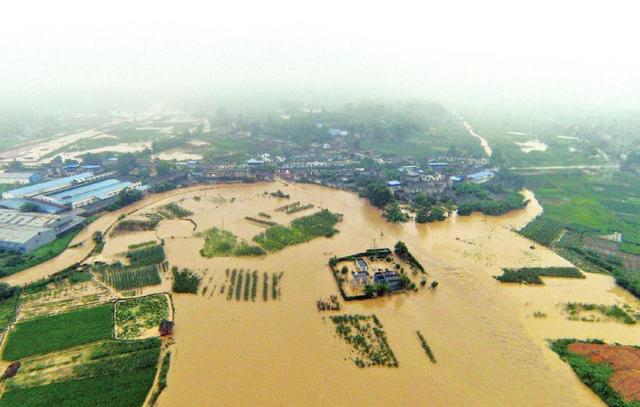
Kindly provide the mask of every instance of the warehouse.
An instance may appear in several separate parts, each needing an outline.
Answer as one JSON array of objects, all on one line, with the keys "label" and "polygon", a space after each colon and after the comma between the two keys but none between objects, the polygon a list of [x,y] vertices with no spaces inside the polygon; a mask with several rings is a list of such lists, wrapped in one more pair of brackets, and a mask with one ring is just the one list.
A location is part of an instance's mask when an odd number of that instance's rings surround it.
[{"label": "warehouse", "polygon": [[57,235],[54,230],[49,228],[27,227],[15,225],[0,225],[0,250],[21,253],[28,253],[38,248],[55,240]]},{"label": "warehouse", "polygon": [[42,181],[43,175],[39,173],[29,172],[5,172],[0,174],[0,184],[5,184],[14,185],[12,184],[25,185]]},{"label": "warehouse", "polygon": [[63,216],[39,213],[21,212],[10,210],[0,209],[0,250],[23,253],[27,253],[55,240],[57,236],[78,226],[83,223],[84,219],[76,216]]},{"label": "warehouse", "polygon": [[77,187],[43,197],[41,197],[42,200],[57,205],[69,206],[74,209],[82,207],[94,202],[104,200],[115,196],[125,189],[139,187],[141,183],[133,183],[124,181],[120,181],[116,179],[108,179],[102,181]]},{"label": "warehouse", "polygon": [[94,176],[91,172],[82,173],[82,174],[52,180],[19,188],[4,192],[1,197],[4,199],[11,199],[31,197],[56,191],[66,188],[78,183],[84,182]]}]

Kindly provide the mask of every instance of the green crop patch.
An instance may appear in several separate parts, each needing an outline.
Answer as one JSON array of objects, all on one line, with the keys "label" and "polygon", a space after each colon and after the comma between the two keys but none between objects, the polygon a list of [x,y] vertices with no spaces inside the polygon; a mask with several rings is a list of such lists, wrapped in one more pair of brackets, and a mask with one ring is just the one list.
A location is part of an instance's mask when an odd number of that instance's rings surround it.
[{"label": "green crop patch", "polygon": [[113,305],[111,303],[91,308],[78,310],[52,316],[39,318],[16,324],[15,329],[10,332],[3,355],[3,359],[13,361],[29,356],[47,353],[66,349],[103,339],[111,338],[114,324],[113,317]]},{"label": "green crop patch", "polygon": [[503,275],[495,277],[498,281],[505,283],[523,283],[527,284],[540,285],[544,284],[540,277],[552,277],[575,278],[586,278],[576,267],[548,267],[544,268],[534,267],[526,267],[522,268],[514,269],[507,268],[503,269]]},{"label": "green crop patch", "polygon": [[292,221],[291,225],[287,227],[281,225],[270,227],[266,230],[255,237],[254,241],[267,251],[276,251],[281,250],[288,246],[303,243],[321,236],[330,237],[334,235],[337,231],[334,227],[342,219],[342,215],[333,213],[325,209],[311,215],[302,217]]},{"label": "green crop patch", "polygon": [[20,406],[25,407],[67,405],[97,407],[138,406],[142,405],[153,382],[156,372],[156,368],[154,364],[153,366],[120,374],[76,380],[18,389],[4,393],[0,401],[0,406]]},{"label": "green crop patch", "polygon": [[532,221],[519,231],[520,234],[540,244],[547,246],[551,245],[558,237],[561,233],[562,229],[557,222],[542,217],[538,217]]}]

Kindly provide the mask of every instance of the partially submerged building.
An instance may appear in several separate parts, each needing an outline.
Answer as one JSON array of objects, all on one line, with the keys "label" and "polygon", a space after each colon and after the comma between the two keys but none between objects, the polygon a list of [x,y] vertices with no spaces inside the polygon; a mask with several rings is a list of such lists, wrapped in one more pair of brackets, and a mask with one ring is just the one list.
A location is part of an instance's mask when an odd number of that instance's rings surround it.
[{"label": "partially submerged building", "polygon": [[381,284],[386,283],[389,287],[389,291],[396,291],[402,289],[402,282],[400,277],[398,273],[392,271],[386,270],[382,272],[376,272],[374,275],[374,284]]}]

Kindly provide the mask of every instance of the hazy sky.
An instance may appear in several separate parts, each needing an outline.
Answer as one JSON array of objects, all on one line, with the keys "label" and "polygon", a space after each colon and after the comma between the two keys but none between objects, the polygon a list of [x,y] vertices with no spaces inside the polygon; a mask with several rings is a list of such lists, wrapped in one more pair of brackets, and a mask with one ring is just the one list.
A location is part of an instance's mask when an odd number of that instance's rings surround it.
[{"label": "hazy sky", "polygon": [[256,2],[230,0],[222,2],[167,1],[103,1],[97,6],[88,1],[21,1],[4,2],[0,10],[0,99],[37,99],[43,95],[98,97],[109,94],[127,98],[142,95],[158,97],[236,95],[243,97],[337,98],[354,99],[388,95],[395,98],[414,97],[442,100],[448,103],[544,103],[583,107],[640,108],[640,26],[635,2],[600,2],[598,6],[582,1],[448,1],[428,2],[318,1],[314,2],[273,0]]}]

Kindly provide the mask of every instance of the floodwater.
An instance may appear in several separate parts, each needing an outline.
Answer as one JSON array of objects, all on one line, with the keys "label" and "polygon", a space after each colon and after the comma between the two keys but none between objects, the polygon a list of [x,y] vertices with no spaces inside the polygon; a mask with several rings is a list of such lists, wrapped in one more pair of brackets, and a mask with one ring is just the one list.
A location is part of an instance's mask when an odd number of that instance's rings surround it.
[{"label": "floodwater", "polygon": [[153,156],[153,158],[169,161],[174,160],[180,161],[195,160],[202,160],[203,156],[201,154],[193,153],[188,152],[180,149],[173,149],[171,150],[164,151],[158,154]]},{"label": "floodwater", "polygon": [[[625,344],[636,344],[640,328],[611,322],[591,323],[566,320],[558,304],[564,302],[626,303],[640,309],[640,303],[620,289],[609,276],[588,274],[585,279],[545,279],[546,286],[536,287],[500,284],[492,278],[503,267],[568,265],[565,260],[511,231],[528,223],[543,210],[532,195],[525,191],[531,201],[527,208],[499,217],[474,215],[426,225],[386,223],[377,210],[355,194],[317,186],[276,183],[212,186],[202,189],[194,188],[153,196],[136,204],[137,216],[173,201],[193,212],[190,220],[163,220],[156,231],[109,236],[103,255],[107,258],[125,250],[128,244],[163,237],[169,262],[179,267],[188,267],[202,274],[207,293],[174,295],[176,330],[168,386],[159,398],[159,406],[248,405],[434,405],[598,406],[603,404],[546,345],[545,340],[562,337],[597,338]],[[315,300],[338,294],[336,283],[327,265],[328,258],[358,252],[371,247],[391,247],[401,239],[426,268],[429,282],[436,279],[439,287],[375,300],[344,303],[342,313],[375,314],[380,319],[399,364],[398,368],[357,368],[349,358],[347,345],[335,336],[329,313],[318,313]],[[344,220],[336,226],[341,232],[330,238],[320,238],[259,258],[203,258],[198,254],[204,239],[191,236],[193,229],[201,231],[214,226],[229,230],[248,241],[264,228],[243,219],[264,212],[272,216],[271,221],[285,224],[316,209],[289,216],[274,209],[296,200],[344,214]],[[218,291],[224,280],[227,267],[272,273],[283,272],[281,300],[229,301]],[[419,330],[426,338],[438,362],[433,365],[424,353],[414,331]],[[89,226],[89,230],[109,224],[118,216],[115,212]],[[279,189],[291,195],[289,201],[263,195]],[[533,318],[536,311],[546,314],[546,318]]]},{"label": "floodwater", "polygon": [[34,163],[39,162],[48,154],[60,148],[85,138],[91,138],[101,134],[98,130],[93,129],[91,130],[82,131],[53,139],[19,146],[14,149],[4,152],[0,156],[0,161],[7,161],[16,159],[22,162],[29,163]]},{"label": "floodwater", "polygon": [[[90,153],[94,154],[106,152],[119,153],[129,153],[140,152],[151,148],[151,141],[145,141],[143,142],[125,143],[121,143],[114,145],[95,148],[81,151],[77,151],[65,152],[58,154],[64,159],[75,159],[85,154]],[[54,158],[53,156],[51,160]]]},{"label": "floodwater", "polygon": [[515,144],[519,146],[522,152],[527,153],[534,151],[544,152],[548,149],[548,145],[539,140],[528,140],[524,142],[515,142]]}]

